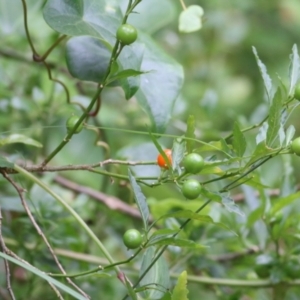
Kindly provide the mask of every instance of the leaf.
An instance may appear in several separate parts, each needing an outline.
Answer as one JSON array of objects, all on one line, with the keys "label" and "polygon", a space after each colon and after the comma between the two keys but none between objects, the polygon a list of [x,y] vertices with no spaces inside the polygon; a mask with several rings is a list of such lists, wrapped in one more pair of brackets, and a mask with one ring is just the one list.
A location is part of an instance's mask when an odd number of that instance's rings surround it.
[{"label": "leaf", "polygon": [[[160,256],[158,259],[143,278],[140,283],[141,286],[145,286],[149,287],[157,285],[161,288],[169,289],[170,282],[169,281],[169,272],[167,264],[163,256]],[[155,247],[147,248],[143,256],[140,271],[140,277],[144,273],[152,263],[152,262],[155,257],[156,252]],[[147,290],[145,293],[148,299],[160,299],[165,293],[157,289],[156,290],[152,290]]]},{"label": "leaf", "polygon": [[67,286],[37,269],[30,265],[24,263],[4,253],[0,252],[0,257],[10,261],[15,264],[20,266],[26,270],[36,275],[50,283],[67,293],[68,295],[72,296],[76,299],[81,300],[85,300],[86,298],[77,292],[73,290]]},{"label": "leaf", "polygon": [[191,5],[188,7],[180,13],[179,20],[179,31],[181,32],[188,33],[196,31],[201,29],[202,27],[202,18],[204,14],[204,11],[202,7],[198,5]]},{"label": "leaf", "polygon": [[203,222],[204,223],[208,223],[216,225],[226,229],[228,229],[228,227],[220,223],[218,223],[214,222],[212,218],[210,216],[206,215],[201,215],[192,211],[188,210],[177,210],[179,211],[169,213],[164,215],[159,218],[159,220],[169,218],[182,218],[191,219]]},{"label": "leaf", "polygon": [[257,135],[256,136],[256,144],[258,145],[263,143],[261,142],[265,142],[267,135],[268,127],[268,123],[266,122],[265,121],[259,129],[259,131]]},{"label": "leaf", "polygon": [[298,45],[294,44],[292,49],[292,53],[290,57],[290,65],[289,72],[290,86],[288,95],[290,96],[294,96],[295,89],[298,82],[300,78],[300,60],[298,52],[297,46]]},{"label": "leaf", "polygon": [[184,239],[173,237],[166,237],[162,239],[156,239],[152,241],[149,242],[148,246],[158,245],[162,246],[163,245],[168,245],[175,246],[183,248],[202,249],[208,247],[197,243],[191,240]]},{"label": "leaf", "polygon": [[[102,41],[96,38],[87,36],[72,37],[68,42],[66,56],[68,69],[72,75],[76,78],[83,80],[96,82],[98,83],[103,81],[107,75],[107,69],[109,65],[109,61],[111,56],[111,47]],[[139,88],[140,80],[137,76],[146,72],[139,72],[143,56],[144,46],[138,43],[136,43],[132,46],[124,48],[113,67],[112,71],[119,70],[118,74],[113,74],[108,83],[115,81],[113,85],[121,86],[125,93],[125,98],[128,99],[132,97]]]},{"label": "leaf", "polygon": [[43,10],[44,18],[48,25],[55,30],[63,34],[71,36],[80,36],[85,35],[95,37],[107,42],[111,45],[114,45],[116,39],[115,35],[118,28],[121,25],[122,15],[121,11],[117,3],[113,4],[112,1],[86,0],[75,0],[71,1],[67,0],[48,0],[45,5]]},{"label": "leaf", "polygon": [[271,215],[273,215],[277,213],[277,212],[281,210],[288,205],[289,205],[296,200],[298,200],[300,197],[300,192],[299,192],[292,194],[282,198],[276,200],[276,201],[273,205],[271,211]]},{"label": "leaf", "polygon": [[131,69],[127,69],[119,72],[115,74],[109,78],[109,82],[111,82],[115,81],[119,79],[124,79],[130,77],[135,77],[146,73],[144,72]]},{"label": "leaf", "polygon": [[[172,109],[182,87],[184,75],[182,66],[178,64],[175,60],[158,47],[150,37],[146,33],[139,32],[139,36],[137,41],[131,45],[124,48],[119,56],[118,61],[123,70],[129,69],[142,70],[147,73],[142,76],[125,78],[121,80],[120,84],[125,93],[125,98],[129,100],[134,94],[141,108],[148,114],[156,132],[163,132],[169,122]],[[49,26],[61,33],[73,36],[88,36],[100,39],[97,44],[104,43],[108,48],[113,46],[115,42],[115,33],[121,22],[122,14],[117,4],[113,6],[111,1],[83,0],[70,1],[66,0],[48,0],[44,8],[44,17]],[[91,56],[90,67],[95,49],[90,53],[83,53],[87,56]],[[78,58],[77,65],[80,65],[80,58]],[[93,73],[98,73],[94,69]]]},{"label": "leaf", "polygon": [[189,139],[193,139],[195,138],[195,119],[194,115],[189,115],[187,122],[187,131],[186,129],[185,137],[188,138],[186,141],[186,145],[187,151],[188,153],[192,153],[194,145],[194,141]]},{"label": "leaf", "polygon": [[[134,10],[135,13],[130,14],[128,19],[128,23],[131,24],[140,29],[144,32],[151,34],[166,26],[166,25],[170,23],[176,18],[177,14],[176,6],[173,0],[163,0],[165,1],[157,0],[152,0],[150,1],[142,1]],[[121,0],[123,1],[117,0],[122,3],[125,8],[128,4],[128,0]]]},{"label": "leaf", "polygon": [[133,191],[135,200],[137,205],[139,209],[143,220],[145,231],[147,231],[148,225],[149,215],[149,211],[148,206],[146,200],[146,198],[142,192],[141,188],[140,187],[137,183],[135,179],[130,170],[129,168],[128,170],[129,178]]},{"label": "leaf", "polygon": [[67,42],[66,49],[66,59],[68,68],[72,76],[79,79],[89,81],[97,82],[102,82],[106,73],[109,63],[111,52],[105,44],[98,39],[92,37],[86,36],[81,36],[72,38]]},{"label": "leaf", "polygon": [[14,166],[14,164],[10,162],[4,157],[0,155],[0,168],[13,168]]},{"label": "leaf", "polygon": [[222,202],[225,207],[229,212],[233,212],[240,215],[241,216],[245,216],[245,215],[235,203],[233,199],[227,196],[223,196],[222,194]]},{"label": "leaf", "polygon": [[177,170],[179,174],[181,173],[180,164],[184,156],[186,147],[186,141],[181,138],[176,138],[173,143],[172,152],[172,168],[173,170]]},{"label": "leaf", "polygon": [[264,84],[267,94],[270,103],[272,99],[273,98],[272,89],[272,81],[267,72],[267,68],[266,67],[262,62],[259,57],[257,51],[255,47],[252,47],[253,52],[255,56],[259,69],[263,79]]},{"label": "leaf", "polygon": [[21,134],[11,134],[11,135],[5,138],[0,139],[0,147],[8,144],[19,143],[20,143],[37,147],[41,148],[43,145],[37,141],[26,136]]},{"label": "leaf", "polygon": [[135,95],[140,105],[150,118],[156,132],[164,132],[165,129],[169,121],[174,104],[179,94],[183,84],[184,75],[182,66],[178,64],[175,60],[158,47],[150,37],[144,34],[140,34],[140,41],[145,44],[145,50],[141,67],[141,70],[150,72],[142,75],[140,79],[141,80],[139,89]]},{"label": "leaf", "polygon": [[266,139],[266,145],[272,148],[273,145],[275,140],[278,136],[280,127],[282,103],[282,94],[280,89],[278,88],[276,92],[270,108],[268,122],[268,127]]},{"label": "leaf", "polygon": [[234,125],[233,136],[233,148],[237,154],[238,157],[243,157],[243,155],[246,149],[246,140],[243,133],[242,133],[237,122],[236,121]]},{"label": "leaf", "polygon": [[189,300],[188,298],[188,294],[189,292],[187,288],[187,272],[185,271],[183,271],[179,276],[176,284],[173,291],[171,300]]},{"label": "leaf", "polygon": [[294,126],[292,125],[290,125],[287,130],[286,132],[286,136],[285,140],[286,142],[285,141],[285,146],[288,146],[292,140],[296,131]]}]

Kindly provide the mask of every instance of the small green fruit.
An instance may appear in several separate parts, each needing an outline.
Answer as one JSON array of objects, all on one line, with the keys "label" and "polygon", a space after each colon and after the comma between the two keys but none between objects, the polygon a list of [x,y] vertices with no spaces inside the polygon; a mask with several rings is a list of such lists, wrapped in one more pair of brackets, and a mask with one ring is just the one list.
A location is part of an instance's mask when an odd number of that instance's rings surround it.
[{"label": "small green fruit", "polygon": [[117,33],[116,35],[118,40],[124,45],[129,45],[136,41],[137,37],[137,31],[135,27],[129,24],[123,24],[118,28]]},{"label": "small green fruit", "polygon": [[182,192],[184,196],[188,199],[193,200],[191,199],[196,199],[199,195],[202,189],[201,185],[197,180],[193,179],[189,179],[185,181],[182,186]]},{"label": "small green fruit", "polygon": [[[79,117],[74,115],[75,116],[72,116],[68,119],[66,123],[67,130],[68,134],[74,127],[80,118]],[[82,122],[77,128],[74,133],[76,134],[80,132],[82,130],[83,126]]]}]

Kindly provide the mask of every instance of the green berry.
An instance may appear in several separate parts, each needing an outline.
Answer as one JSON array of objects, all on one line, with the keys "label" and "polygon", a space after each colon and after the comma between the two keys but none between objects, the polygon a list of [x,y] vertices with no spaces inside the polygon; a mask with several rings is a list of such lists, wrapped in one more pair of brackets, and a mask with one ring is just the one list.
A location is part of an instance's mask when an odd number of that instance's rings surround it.
[{"label": "green berry", "polygon": [[204,165],[204,160],[201,155],[200,155],[196,153],[189,153],[183,160],[183,165],[187,173],[195,174],[200,172],[203,169]]},{"label": "green berry", "polygon": [[193,179],[189,179],[185,181],[182,186],[182,192],[183,194],[186,198],[191,200],[197,198],[199,195],[202,189],[201,185],[197,180]]},{"label": "green berry", "polygon": [[137,37],[137,31],[135,27],[129,24],[123,24],[118,28],[117,33],[116,35],[118,40],[124,45],[129,45],[136,41]]},{"label": "green berry", "polygon": [[[80,118],[79,117],[74,115],[75,116],[72,116],[68,119],[66,123],[67,130],[68,134],[74,127]],[[77,128],[74,133],[76,134],[80,132],[82,130],[83,126],[82,122]]]},{"label": "green berry", "polygon": [[126,247],[130,249],[135,249],[139,247],[141,245],[142,241],[142,236],[140,232],[138,230],[134,229],[128,229],[123,236],[123,241]]}]

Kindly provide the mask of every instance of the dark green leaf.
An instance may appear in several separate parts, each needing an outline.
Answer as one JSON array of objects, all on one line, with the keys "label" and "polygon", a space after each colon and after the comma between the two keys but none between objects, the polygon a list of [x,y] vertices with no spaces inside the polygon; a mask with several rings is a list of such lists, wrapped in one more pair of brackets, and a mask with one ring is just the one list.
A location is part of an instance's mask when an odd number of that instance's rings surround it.
[{"label": "dark green leaf", "polygon": [[190,138],[186,140],[187,148],[187,152],[190,153],[193,151],[194,143],[194,141],[190,139],[194,139],[195,137],[195,119],[194,115],[189,115],[187,122],[187,128],[185,136],[188,138]]},{"label": "dark green leaf", "polygon": [[130,170],[128,168],[129,178],[133,191],[135,200],[137,205],[139,209],[143,220],[145,231],[147,231],[149,216],[149,212],[148,205],[146,201],[146,198],[143,193],[140,187],[137,183],[134,176],[132,174]]},{"label": "dark green leaf", "polygon": [[112,1],[108,1],[90,0],[75,0],[71,1],[67,0],[48,0],[43,10],[44,18],[48,25],[60,33],[72,36],[81,36],[83,35],[95,37],[105,41],[112,45],[114,44],[116,39],[115,35],[123,17],[117,1],[114,5]]},{"label": "dark green leaf", "polygon": [[106,74],[109,63],[111,52],[104,43],[100,40],[92,37],[86,36],[81,36],[72,38],[68,41],[66,49],[66,55],[67,65],[70,72],[73,76],[79,79],[89,81],[98,82],[103,82],[104,76]]},{"label": "dark green leaf", "polygon": [[[162,288],[169,289],[170,285],[169,278],[169,272],[167,264],[163,256],[160,256],[141,281],[140,284],[142,286],[149,286],[158,284]],[[142,262],[140,270],[140,277],[147,268],[151,265],[156,253],[155,247],[147,248],[143,256]],[[148,299],[159,299],[165,294],[161,290],[147,290],[145,293]]]},{"label": "dark green leaf", "polygon": [[267,94],[270,103],[273,97],[272,86],[272,81],[267,72],[267,68],[266,67],[262,62],[259,57],[257,51],[255,47],[252,47],[253,52],[255,56],[259,69],[263,79],[264,84]]},{"label": "dark green leaf", "polygon": [[274,146],[275,139],[279,137],[278,136],[280,127],[281,116],[282,104],[282,94],[280,89],[278,88],[273,99],[270,109],[269,113],[268,124],[268,128],[267,132],[266,141],[267,146],[271,147]]},{"label": "dark green leaf", "polygon": [[246,145],[246,140],[242,131],[241,131],[237,122],[236,121],[234,125],[233,136],[233,148],[237,154],[238,157],[243,157],[243,155],[246,149],[247,143]]}]

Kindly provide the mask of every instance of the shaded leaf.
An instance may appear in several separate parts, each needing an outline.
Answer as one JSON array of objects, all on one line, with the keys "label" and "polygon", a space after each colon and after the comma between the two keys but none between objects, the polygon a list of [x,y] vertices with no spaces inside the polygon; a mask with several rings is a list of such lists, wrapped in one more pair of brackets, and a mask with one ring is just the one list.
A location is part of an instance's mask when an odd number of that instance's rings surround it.
[{"label": "shaded leaf", "polygon": [[[151,285],[158,285],[166,289],[169,289],[169,272],[167,264],[163,256],[160,256],[158,259],[143,278],[140,283],[141,286],[146,286],[151,287]],[[156,253],[155,247],[147,248],[143,256],[140,271],[140,276],[145,272],[152,263]],[[164,294],[164,292],[157,290],[147,290],[145,293],[148,299],[160,299]]]},{"label": "shaded leaf", "polygon": [[145,231],[147,231],[148,225],[149,215],[149,211],[148,206],[146,200],[146,198],[143,193],[140,187],[137,183],[134,176],[132,174],[130,169],[128,169],[129,178],[133,191],[135,200],[137,205],[139,209],[143,220]]},{"label": "shaded leaf", "polygon": [[41,148],[43,145],[37,141],[26,136],[21,134],[11,134],[11,135],[5,138],[0,139],[0,147],[8,144],[19,143],[20,143],[37,147]]},{"label": "shaded leaf", "polygon": [[256,143],[257,145],[263,143],[261,142],[265,142],[267,136],[268,126],[269,126],[267,122],[265,122],[261,125],[263,126],[260,126],[258,134],[256,136]]},{"label": "shaded leaf", "polygon": [[176,284],[173,291],[171,299],[174,300],[189,300],[188,298],[188,294],[189,292],[187,288],[187,272],[185,271],[183,271],[179,276]]}]

